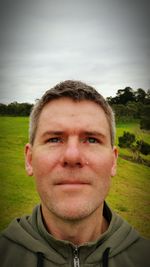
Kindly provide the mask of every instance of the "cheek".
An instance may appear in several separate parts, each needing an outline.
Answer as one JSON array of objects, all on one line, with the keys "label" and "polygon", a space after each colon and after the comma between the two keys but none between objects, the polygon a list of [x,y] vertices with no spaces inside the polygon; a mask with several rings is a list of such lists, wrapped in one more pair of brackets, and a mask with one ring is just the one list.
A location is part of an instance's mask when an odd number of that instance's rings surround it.
[{"label": "cheek", "polygon": [[98,174],[101,176],[101,175],[105,177],[110,176],[111,176],[111,172],[113,164],[113,158],[111,154],[109,153],[103,152],[105,153],[100,153],[96,155],[96,154],[91,156],[89,160],[89,161],[91,164],[92,169]]},{"label": "cheek", "polygon": [[[102,156],[99,160],[95,161],[95,166],[94,164],[93,170],[96,174],[96,178],[94,182],[94,185],[96,189],[95,194],[96,195],[102,199],[100,200],[104,200],[107,195],[108,195],[111,185],[111,180],[112,182],[111,176],[112,162],[111,158]],[[97,191],[97,195],[96,193]]]},{"label": "cheek", "polygon": [[58,155],[55,153],[46,153],[40,151],[33,155],[32,165],[33,167],[33,175],[37,177],[38,178],[43,178],[41,177],[45,176],[50,173],[57,163],[58,161]]},{"label": "cheek", "polygon": [[113,161],[112,155],[109,153],[103,153],[100,155],[98,155],[98,157],[93,156],[91,164],[91,169],[94,175],[95,175],[95,179],[93,179],[94,185],[95,188],[97,193],[103,198],[105,198],[107,195],[110,189],[111,185],[111,177]]}]

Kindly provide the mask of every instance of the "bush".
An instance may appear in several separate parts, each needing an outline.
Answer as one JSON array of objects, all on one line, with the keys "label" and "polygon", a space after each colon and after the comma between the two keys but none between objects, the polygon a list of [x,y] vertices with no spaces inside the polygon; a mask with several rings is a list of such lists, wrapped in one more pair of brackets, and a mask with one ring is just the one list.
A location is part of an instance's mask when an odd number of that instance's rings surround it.
[{"label": "bush", "polygon": [[135,135],[129,132],[125,132],[124,130],[123,136],[119,137],[119,145],[118,143],[119,147],[126,148],[130,148],[131,146],[135,141]]},{"label": "bush", "polygon": [[142,140],[138,141],[137,140],[137,145],[138,149],[142,154],[146,155],[150,154],[150,145]]},{"label": "bush", "polygon": [[145,117],[141,119],[140,123],[140,127],[141,129],[150,130],[150,119],[146,117]]}]

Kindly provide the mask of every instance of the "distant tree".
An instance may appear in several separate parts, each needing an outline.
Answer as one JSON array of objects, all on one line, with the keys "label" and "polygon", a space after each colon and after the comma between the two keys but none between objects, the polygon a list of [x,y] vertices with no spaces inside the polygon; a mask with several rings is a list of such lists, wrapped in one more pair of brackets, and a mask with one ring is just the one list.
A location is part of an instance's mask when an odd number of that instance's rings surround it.
[{"label": "distant tree", "polygon": [[125,105],[121,104],[115,104],[111,105],[115,113],[116,119],[116,121],[127,121],[139,118],[139,112],[138,103],[134,102],[129,102]]},{"label": "distant tree", "polygon": [[19,106],[18,113],[19,111],[19,115],[20,114],[23,116],[29,116],[30,113],[33,105],[28,103],[21,103]]},{"label": "distant tree", "polygon": [[150,105],[143,105],[141,108],[141,110],[140,115],[141,113],[140,127],[141,129],[150,130]]},{"label": "distant tree", "polygon": [[125,107],[126,107],[126,115],[129,119],[133,119],[138,118],[138,106],[136,102],[128,102]]},{"label": "distant tree", "polygon": [[109,104],[113,104],[113,97],[111,96],[109,97],[107,97],[106,100]]},{"label": "distant tree", "polygon": [[121,104],[125,105],[126,104],[130,101],[130,102],[135,101],[135,97],[133,89],[131,87],[127,87],[124,89],[120,89],[117,91],[117,95],[116,93],[118,103]]},{"label": "distant tree", "polygon": [[7,105],[4,104],[0,104],[0,115],[4,115],[17,116],[29,116],[29,115],[31,111],[31,109],[33,105],[28,103],[19,103],[15,101],[16,102],[13,102]]},{"label": "distant tree", "polygon": [[140,123],[140,127],[141,129],[150,130],[150,119],[146,117],[142,117],[144,118],[141,118]]},{"label": "distant tree", "polygon": [[0,113],[1,115],[5,115],[7,111],[7,105],[6,105],[2,103],[0,103]]},{"label": "distant tree", "polygon": [[134,90],[130,87],[126,87],[125,89],[119,89],[117,92],[115,97],[107,97],[107,100],[111,105],[116,104],[121,104],[125,105],[129,102],[135,102],[139,103],[150,104],[150,89],[147,90],[147,92],[141,88],[138,88],[136,91]]},{"label": "distant tree", "polygon": [[112,105],[112,107],[115,113],[116,120],[118,121],[124,117],[125,119],[126,117],[126,107],[124,105],[120,104],[114,104],[116,105]]},{"label": "distant tree", "polygon": [[7,110],[8,114],[11,115],[17,116],[18,103],[15,101],[13,102],[9,104],[8,103]]},{"label": "distant tree", "polygon": [[135,93],[135,96],[136,102],[144,103],[146,98],[146,93],[143,89],[139,88]]},{"label": "distant tree", "polygon": [[145,99],[145,103],[146,105],[150,105],[150,89],[148,89],[146,95]]}]

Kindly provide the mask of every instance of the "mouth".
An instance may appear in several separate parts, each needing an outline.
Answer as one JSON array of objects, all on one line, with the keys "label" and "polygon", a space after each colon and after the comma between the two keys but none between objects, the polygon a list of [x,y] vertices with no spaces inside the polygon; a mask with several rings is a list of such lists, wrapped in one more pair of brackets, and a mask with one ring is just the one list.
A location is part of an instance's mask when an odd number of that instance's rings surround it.
[{"label": "mouth", "polygon": [[57,186],[59,186],[63,188],[73,189],[77,189],[82,187],[85,186],[90,185],[90,183],[85,181],[75,180],[65,180],[61,181],[55,184]]}]

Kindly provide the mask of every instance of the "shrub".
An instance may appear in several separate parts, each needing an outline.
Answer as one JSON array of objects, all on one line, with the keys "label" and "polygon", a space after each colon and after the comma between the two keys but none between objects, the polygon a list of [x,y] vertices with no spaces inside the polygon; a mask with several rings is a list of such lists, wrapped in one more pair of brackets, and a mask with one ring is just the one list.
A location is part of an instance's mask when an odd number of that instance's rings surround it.
[{"label": "shrub", "polygon": [[126,148],[130,148],[131,146],[135,141],[135,135],[129,132],[124,131],[123,136],[119,137],[119,145],[118,143],[119,147]]},{"label": "shrub", "polygon": [[150,130],[150,119],[146,117],[143,117],[140,122],[140,127],[141,129]]},{"label": "shrub", "polygon": [[142,140],[138,141],[137,140],[137,145],[138,149],[142,154],[146,155],[150,154],[150,145]]}]

